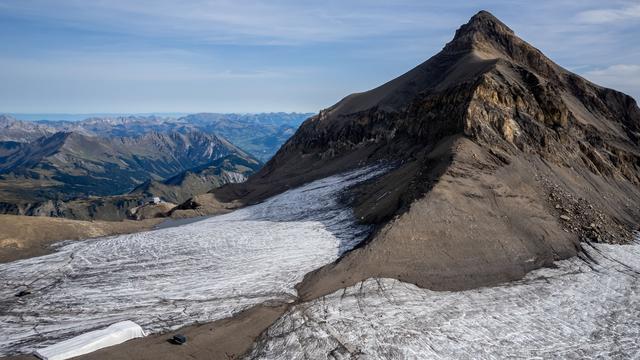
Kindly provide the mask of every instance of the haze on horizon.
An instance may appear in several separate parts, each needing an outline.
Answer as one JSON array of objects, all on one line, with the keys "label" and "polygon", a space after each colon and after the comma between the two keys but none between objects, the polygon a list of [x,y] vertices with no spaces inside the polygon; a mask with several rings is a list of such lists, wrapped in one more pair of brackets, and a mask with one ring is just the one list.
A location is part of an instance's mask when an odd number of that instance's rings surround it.
[{"label": "haze on horizon", "polygon": [[133,3],[121,0],[82,2],[70,0],[44,0],[22,1],[0,0],[0,40],[5,45],[0,57],[0,112],[17,113],[133,113],[256,112],[283,111],[314,112],[331,105],[349,93],[367,90],[395,77],[435,54],[452,38],[454,30],[480,9],[486,9],[508,24],[520,36],[528,40],[556,62],[596,83],[640,97],[640,1],[544,1],[534,2],[486,1],[470,3],[456,0],[438,4],[412,0],[390,3],[379,1],[330,1],[322,4],[291,0],[274,2],[145,0]]}]

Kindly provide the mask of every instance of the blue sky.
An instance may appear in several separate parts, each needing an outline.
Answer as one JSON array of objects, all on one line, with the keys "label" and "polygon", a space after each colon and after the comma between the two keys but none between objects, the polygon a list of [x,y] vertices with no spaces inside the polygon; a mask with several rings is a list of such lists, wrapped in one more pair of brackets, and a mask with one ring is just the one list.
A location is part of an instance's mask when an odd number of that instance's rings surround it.
[{"label": "blue sky", "polygon": [[281,1],[77,0],[0,0],[0,112],[35,113],[248,112],[277,111],[316,111],[331,105],[347,94],[372,88],[403,73],[438,52],[459,26],[480,9],[489,10],[520,35],[561,65],[597,83],[621,90],[640,100],[640,1],[455,1],[375,1]]}]

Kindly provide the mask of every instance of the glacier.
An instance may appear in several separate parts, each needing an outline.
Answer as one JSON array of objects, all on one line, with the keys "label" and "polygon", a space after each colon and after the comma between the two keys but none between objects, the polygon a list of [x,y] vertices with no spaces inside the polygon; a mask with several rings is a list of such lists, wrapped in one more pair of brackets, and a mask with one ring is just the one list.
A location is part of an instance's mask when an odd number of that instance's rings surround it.
[{"label": "glacier", "polygon": [[[0,355],[26,353],[120,321],[133,320],[150,333],[175,329],[189,324],[220,319],[263,301],[295,301],[295,286],[306,273],[338,258],[365,238],[372,228],[357,223],[352,211],[340,199],[345,189],[387,171],[384,167],[372,167],[326,178],[291,190],[260,203],[226,214],[153,231],[59,244],[53,254],[0,265]],[[529,273],[524,279],[491,287],[455,292],[436,292],[391,279],[371,279],[307,303],[296,304],[260,337],[247,357],[253,359],[304,359],[308,358],[407,359],[597,358],[640,359],[640,243],[637,238],[631,245],[584,244],[583,256],[556,262],[554,268],[543,268]],[[25,296],[14,296],[25,289],[32,293]]]},{"label": "glacier", "polygon": [[[149,332],[165,331],[193,323],[221,319],[248,307],[268,300],[293,301],[296,295],[294,287],[306,273],[334,260],[365,238],[371,229],[356,222],[352,210],[340,201],[340,195],[348,187],[383,173],[386,168],[380,166],[365,168],[316,181],[273,197],[264,202],[229,213],[180,226],[139,233],[64,243],[52,254],[0,265],[0,355],[28,352],[120,321],[133,320]],[[18,297],[14,295],[24,290],[31,291],[29,295]]]},{"label": "glacier", "polygon": [[589,358],[640,359],[640,243],[636,240],[630,245],[585,244],[583,256],[556,262],[556,267],[539,269],[528,274],[524,279],[495,286],[456,292],[436,292],[391,279],[370,279],[313,301],[297,305],[272,325],[261,337],[248,357],[252,359],[307,359],[312,358],[345,359],[581,359]]}]

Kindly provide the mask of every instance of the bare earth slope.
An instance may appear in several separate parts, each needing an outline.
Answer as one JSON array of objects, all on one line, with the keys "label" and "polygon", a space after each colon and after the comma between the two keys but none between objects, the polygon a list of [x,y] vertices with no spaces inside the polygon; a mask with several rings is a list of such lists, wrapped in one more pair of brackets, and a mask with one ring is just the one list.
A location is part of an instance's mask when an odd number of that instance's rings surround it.
[{"label": "bare earth slope", "polygon": [[137,232],[149,229],[161,221],[159,219],[140,221],[122,221],[118,222],[98,221],[83,221],[58,218],[26,216],[0,215],[0,263],[47,254],[52,251],[51,244],[64,240],[76,240],[104,236]]},{"label": "bare earth slope", "polygon": [[640,197],[640,111],[632,98],[614,90],[602,88],[556,65],[488,12],[481,11],[462,27],[440,53],[398,78],[368,92],[351,95],[306,121],[265,167],[245,183],[221,188],[182,207],[211,212],[231,204],[252,203],[299,184],[359,165],[384,160],[397,164],[395,169],[382,178],[358,187],[351,200],[361,221],[378,226],[367,242],[335,263],[310,274],[298,289],[302,297],[308,300],[373,276],[394,278],[434,289],[463,289],[520,278],[529,271],[579,253],[581,239],[619,243],[632,237],[630,231],[636,228],[640,215],[636,206]]}]

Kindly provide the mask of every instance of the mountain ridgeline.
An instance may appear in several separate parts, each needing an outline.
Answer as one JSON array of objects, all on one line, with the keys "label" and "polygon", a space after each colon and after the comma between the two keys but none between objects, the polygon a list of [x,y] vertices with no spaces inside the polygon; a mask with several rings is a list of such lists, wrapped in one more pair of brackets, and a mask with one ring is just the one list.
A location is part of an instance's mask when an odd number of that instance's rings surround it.
[{"label": "mountain ridgeline", "polygon": [[[71,132],[60,132],[16,147],[13,152],[3,157],[0,164],[3,180],[33,179],[42,183],[33,197],[50,198],[58,194],[61,200],[88,195],[114,195],[129,192],[137,185],[151,179],[162,180],[192,168],[199,167],[231,154],[251,160],[250,156],[224,139],[198,132],[186,133],[150,133],[135,137],[102,138],[92,137]],[[26,193],[20,197],[29,198]]]},{"label": "mountain ridgeline", "polygon": [[294,132],[303,121],[314,114],[308,113],[281,113],[235,114],[199,113],[177,118],[153,116],[135,116],[99,118],[95,117],[79,121],[55,121],[51,120],[27,121],[21,121],[7,115],[0,115],[0,141],[30,142],[40,137],[58,132],[71,132],[89,136],[106,138],[117,137],[134,137],[143,135],[149,132],[165,133],[186,133],[199,131],[209,134],[214,134],[223,137],[235,145],[250,153],[262,162],[267,161]]},{"label": "mountain ridgeline", "polygon": [[[170,203],[179,203],[191,197],[227,183],[241,181],[261,167],[260,157],[267,160],[309,114],[272,113],[247,115],[197,114],[178,119],[135,116],[116,118],[92,118],[77,122],[67,121],[46,121],[30,122],[17,120],[9,116],[0,116],[0,174],[0,212],[11,214],[62,216],[77,219],[92,219],[117,220],[126,217],[127,210],[140,204],[144,199],[157,196]],[[227,139],[232,138],[242,144],[242,148]],[[255,151],[259,156],[249,153],[245,148]]]},{"label": "mountain ridgeline", "polygon": [[192,168],[179,174],[161,181],[155,180],[148,180],[134,189],[130,194],[141,194],[147,197],[156,196],[173,203],[180,203],[188,199],[195,194],[202,194],[228,183],[237,183],[244,182],[248,176],[252,174],[260,168],[261,164],[251,158],[239,156],[238,154],[231,154],[217,159],[205,165]]},{"label": "mountain ridgeline", "polygon": [[253,203],[292,187],[355,167],[386,163],[393,167],[385,175],[353,189],[349,198],[359,220],[377,227],[368,240],[339,260],[308,275],[297,288],[304,299],[313,298],[372,277],[389,277],[435,289],[463,289],[520,278],[531,270],[577,254],[584,241],[629,242],[640,221],[640,111],[635,101],[623,93],[598,86],[556,64],[489,13],[482,10],[457,30],[453,39],[437,54],[400,77],[370,91],[351,95],[307,120],[266,165],[246,182],[212,190],[206,205],[202,201],[184,203],[211,211],[232,203]]}]

